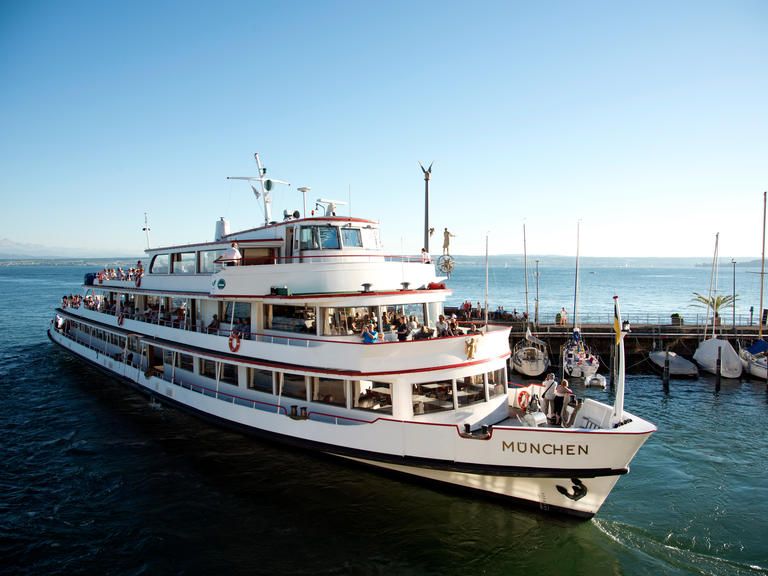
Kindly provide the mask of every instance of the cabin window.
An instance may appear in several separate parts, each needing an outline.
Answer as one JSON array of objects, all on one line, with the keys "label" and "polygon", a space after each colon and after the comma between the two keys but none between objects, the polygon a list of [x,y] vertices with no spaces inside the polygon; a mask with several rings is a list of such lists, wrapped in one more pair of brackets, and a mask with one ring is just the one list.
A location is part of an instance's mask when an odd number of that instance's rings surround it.
[{"label": "cabin window", "polygon": [[224,306],[223,321],[229,323],[232,319],[232,307],[234,303],[234,321],[236,325],[239,320],[245,320],[249,326],[250,325],[251,317],[251,304],[247,302],[239,302],[225,301]]},{"label": "cabin window", "polygon": [[500,396],[498,395],[506,394],[507,390],[507,384],[506,380],[505,369],[501,367],[501,369],[488,373],[489,395],[491,397]]},{"label": "cabin window", "polygon": [[150,273],[155,274],[168,274],[170,270],[170,258],[169,254],[158,254],[152,260],[150,269]]},{"label": "cabin window", "polygon": [[254,368],[248,368],[247,373],[247,387],[251,389],[273,394],[273,374],[271,371]]},{"label": "cabin window", "polygon": [[216,250],[200,251],[200,273],[214,273],[216,270],[215,260],[224,254],[225,250],[220,249]]},{"label": "cabin window", "polygon": [[300,233],[300,250],[318,250],[339,249],[340,247],[338,228],[334,226],[327,225],[325,226],[302,226]]},{"label": "cabin window", "polygon": [[376,411],[381,413],[392,414],[392,387],[390,383],[380,382],[365,380],[353,381],[354,407],[358,409]]},{"label": "cabin window", "polygon": [[453,401],[452,384],[451,380],[439,381],[415,385],[413,387],[413,394],[412,398],[414,415],[441,411],[452,410],[454,407]]},{"label": "cabin window", "polygon": [[172,254],[173,268],[173,274],[195,274],[195,252],[183,252],[181,253],[176,253]]},{"label": "cabin window", "polygon": [[330,307],[321,309],[323,320],[323,335],[346,335],[350,334],[361,333],[366,323],[371,322],[378,325],[377,316],[377,307]]},{"label": "cabin window", "polygon": [[465,406],[485,401],[484,382],[484,374],[469,376],[461,379],[457,379],[457,399],[459,407]]},{"label": "cabin window", "polygon": [[315,308],[304,306],[265,305],[265,328],[280,331],[309,334],[315,334]]},{"label": "cabin window", "polygon": [[346,406],[345,381],[337,379],[312,377],[313,389],[312,397],[313,401],[342,406]]},{"label": "cabin window", "polygon": [[342,243],[345,248],[354,247],[363,247],[362,237],[360,229],[354,228],[341,228]]},{"label": "cabin window", "polygon": [[305,377],[302,375],[287,373],[285,373],[281,376],[283,377],[281,395],[283,396],[306,400],[306,386]]}]

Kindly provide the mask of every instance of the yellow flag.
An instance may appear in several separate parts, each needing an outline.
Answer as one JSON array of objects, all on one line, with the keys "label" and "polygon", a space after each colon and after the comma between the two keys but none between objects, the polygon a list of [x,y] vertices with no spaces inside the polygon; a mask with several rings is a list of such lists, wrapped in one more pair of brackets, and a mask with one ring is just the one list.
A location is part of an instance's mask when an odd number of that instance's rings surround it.
[{"label": "yellow flag", "polygon": [[614,320],[615,342],[617,345],[620,343],[621,337],[621,328],[619,308],[618,300],[618,296],[614,296]]}]

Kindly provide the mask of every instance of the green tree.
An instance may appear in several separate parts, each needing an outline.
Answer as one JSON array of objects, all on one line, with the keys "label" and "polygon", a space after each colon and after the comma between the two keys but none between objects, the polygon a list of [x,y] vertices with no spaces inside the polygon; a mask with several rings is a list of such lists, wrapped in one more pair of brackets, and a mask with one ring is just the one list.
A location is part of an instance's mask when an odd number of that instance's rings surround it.
[{"label": "green tree", "polygon": [[714,315],[719,317],[719,309],[730,306],[738,300],[738,295],[726,295],[706,296],[693,291],[694,296],[693,300],[694,302],[694,306],[706,308],[714,310]]}]

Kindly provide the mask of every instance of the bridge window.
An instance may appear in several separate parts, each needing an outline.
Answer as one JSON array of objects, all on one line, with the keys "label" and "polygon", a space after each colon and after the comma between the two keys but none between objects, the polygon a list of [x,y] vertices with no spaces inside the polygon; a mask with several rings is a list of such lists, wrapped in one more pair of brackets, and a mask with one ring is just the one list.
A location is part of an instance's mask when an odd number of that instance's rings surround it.
[{"label": "bridge window", "polygon": [[344,248],[355,247],[362,247],[363,245],[360,229],[354,228],[341,228],[342,241]]},{"label": "bridge window", "polygon": [[340,247],[338,228],[334,226],[326,225],[328,226],[302,226],[300,233],[300,250],[320,250],[339,249]]}]

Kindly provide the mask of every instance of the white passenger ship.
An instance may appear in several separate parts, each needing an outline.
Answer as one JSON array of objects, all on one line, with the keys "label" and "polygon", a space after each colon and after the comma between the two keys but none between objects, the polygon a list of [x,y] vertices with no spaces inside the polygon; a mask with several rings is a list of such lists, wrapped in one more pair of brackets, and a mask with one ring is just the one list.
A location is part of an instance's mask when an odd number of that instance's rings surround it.
[{"label": "white passenger ship", "polygon": [[[429,261],[389,256],[382,249],[377,221],[336,215],[332,201],[317,201],[326,208],[323,215],[287,213],[281,222],[271,221],[271,184],[256,157],[260,175],[252,179],[264,201],[265,225],[231,234],[224,219],[217,222],[214,241],[147,249],[145,265],[126,271],[104,271],[86,276],[84,296],[64,299],[48,332],[52,342],[163,401],[257,435],[377,467],[518,500],[544,509],[592,518],[655,426],[621,409],[587,399],[571,417],[571,428],[553,427],[528,399],[539,395],[539,385],[507,388],[510,327],[488,325],[458,336],[436,337],[426,329],[435,326],[449,292]],[[360,334],[370,322],[379,334],[375,344],[366,344]],[[393,318],[408,317],[410,325],[395,332]]]}]

